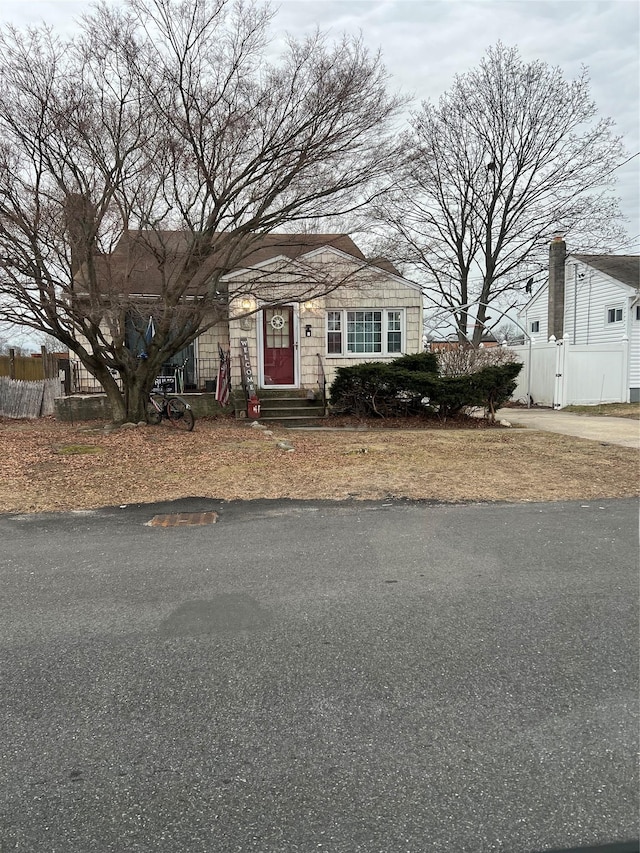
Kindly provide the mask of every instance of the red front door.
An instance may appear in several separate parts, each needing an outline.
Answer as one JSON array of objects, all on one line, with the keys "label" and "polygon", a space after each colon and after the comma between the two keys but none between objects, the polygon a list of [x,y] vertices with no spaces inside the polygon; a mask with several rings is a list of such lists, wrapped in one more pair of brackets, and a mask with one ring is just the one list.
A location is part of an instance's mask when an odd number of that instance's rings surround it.
[{"label": "red front door", "polygon": [[262,310],[263,321],[263,349],[264,385],[294,385],[295,381],[294,358],[294,350],[293,307],[285,305],[266,307]]}]

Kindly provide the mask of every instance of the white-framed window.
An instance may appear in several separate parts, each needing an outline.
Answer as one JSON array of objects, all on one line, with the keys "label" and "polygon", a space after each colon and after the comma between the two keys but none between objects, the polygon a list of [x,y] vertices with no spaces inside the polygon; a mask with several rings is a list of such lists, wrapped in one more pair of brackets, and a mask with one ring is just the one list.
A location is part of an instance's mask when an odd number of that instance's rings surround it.
[{"label": "white-framed window", "polygon": [[357,356],[364,355],[380,356],[402,354],[405,346],[404,309],[381,309],[365,308],[363,309],[344,309],[327,311],[327,355]]},{"label": "white-framed window", "polygon": [[540,331],[540,321],[538,320],[532,320],[530,323],[530,332],[533,333],[539,333]]},{"label": "white-framed window", "polygon": [[635,308],[635,319],[636,321],[640,321],[640,305],[636,305]]},{"label": "white-framed window", "polygon": [[606,321],[607,325],[612,324],[619,323],[623,323],[623,306],[608,306],[606,309]]},{"label": "white-framed window", "polygon": [[342,321],[342,311],[327,311],[327,352],[329,355],[334,354],[342,354],[342,330],[343,326]]}]

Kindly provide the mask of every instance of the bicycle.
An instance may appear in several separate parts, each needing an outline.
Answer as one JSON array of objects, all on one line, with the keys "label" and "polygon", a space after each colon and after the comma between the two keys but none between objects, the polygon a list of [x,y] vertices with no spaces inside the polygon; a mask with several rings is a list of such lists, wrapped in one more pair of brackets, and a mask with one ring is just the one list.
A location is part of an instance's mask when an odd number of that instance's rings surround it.
[{"label": "bicycle", "polygon": [[154,388],[150,393],[147,408],[147,422],[151,425],[159,425],[162,419],[167,419],[174,427],[188,431],[193,430],[195,419],[191,406],[178,396],[167,396],[168,385],[162,384],[159,390]]}]

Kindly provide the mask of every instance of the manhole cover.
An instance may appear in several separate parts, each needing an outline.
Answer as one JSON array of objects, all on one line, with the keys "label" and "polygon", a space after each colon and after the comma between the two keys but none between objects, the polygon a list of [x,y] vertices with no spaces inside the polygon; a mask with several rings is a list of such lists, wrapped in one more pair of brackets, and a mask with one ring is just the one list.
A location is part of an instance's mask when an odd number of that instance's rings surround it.
[{"label": "manhole cover", "polygon": [[147,524],[147,526],[162,527],[193,526],[201,526],[215,523],[218,518],[218,514],[214,511],[206,512],[186,512],[170,514],[155,515]]}]

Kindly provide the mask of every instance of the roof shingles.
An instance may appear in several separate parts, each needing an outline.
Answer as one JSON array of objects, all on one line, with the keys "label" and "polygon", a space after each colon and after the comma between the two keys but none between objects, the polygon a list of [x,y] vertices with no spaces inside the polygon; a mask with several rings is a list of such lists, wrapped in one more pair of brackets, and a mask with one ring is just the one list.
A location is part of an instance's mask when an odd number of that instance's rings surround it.
[{"label": "roof shingles", "polygon": [[[162,292],[164,282],[181,273],[189,251],[194,249],[194,234],[177,231],[129,231],[122,236],[111,254],[97,255],[95,262],[100,286],[105,289],[132,294],[156,295]],[[249,235],[236,242],[231,235],[220,235],[218,242],[220,248],[207,255],[197,272],[191,279],[187,292],[194,295],[207,287],[207,281],[233,271],[254,268],[267,261],[281,257],[294,260],[323,247],[335,249],[362,262],[367,262],[365,256],[347,234],[273,234]],[[389,272],[389,267],[377,260],[371,264]],[[77,276],[78,283],[83,283],[85,271],[81,269]]]},{"label": "roof shingles", "polygon": [[596,255],[576,254],[572,257],[629,286],[640,289],[640,255]]}]

